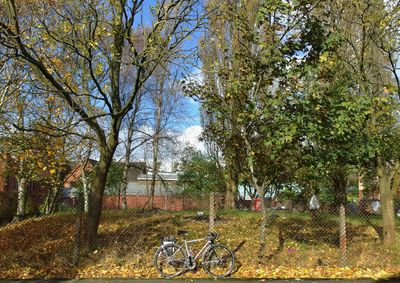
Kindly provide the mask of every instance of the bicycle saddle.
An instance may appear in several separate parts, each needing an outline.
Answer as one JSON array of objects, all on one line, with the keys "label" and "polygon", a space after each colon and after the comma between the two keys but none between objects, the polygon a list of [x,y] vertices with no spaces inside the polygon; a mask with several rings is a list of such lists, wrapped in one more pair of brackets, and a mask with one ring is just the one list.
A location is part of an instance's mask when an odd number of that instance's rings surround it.
[{"label": "bicycle saddle", "polygon": [[185,230],[178,230],[177,234],[180,235],[188,235],[189,232]]}]

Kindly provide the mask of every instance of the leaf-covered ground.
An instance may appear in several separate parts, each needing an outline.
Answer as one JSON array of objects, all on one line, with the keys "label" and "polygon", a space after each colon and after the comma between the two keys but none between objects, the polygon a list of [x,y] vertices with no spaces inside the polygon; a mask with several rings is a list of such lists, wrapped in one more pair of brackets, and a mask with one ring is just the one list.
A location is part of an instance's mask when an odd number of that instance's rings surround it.
[{"label": "leaf-covered ground", "polygon": [[[179,229],[191,231],[187,238],[196,238],[204,236],[208,230],[207,220],[197,217],[195,213],[161,213],[143,214],[133,211],[104,211],[99,231],[98,249],[83,257],[79,265],[73,266],[74,251],[73,244],[77,223],[75,214],[67,214],[38,218],[0,228],[0,278],[158,278],[159,276],[152,265],[153,254],[162,236],[175,235]],[[400,246],[388,250],[382,246],[380,237],[381,231],[379,220],[366,221],[362,219],[350,218],[347,223],[348,241],[347,267],[340,267],[340,251],[338,245],[338,223],[336,218],[331,216],[321,216],[313,220],[306,214],[283,212],[276,212],[269,218],[267,247],[264,262],[260,264],[257,255],[259,245],[258,238],[259,213],[252,212],[240,213],[234,212],[221,214],[216,221],[216,229],[220,234],[220,241],[226,244],[235,251],[238,262],[236,271],[232,277],[239,278],[386,278],[400,274]],[[193,272],[188,272],[180,277],[184,278],[200,278],[209,277],[200,269]]]}]

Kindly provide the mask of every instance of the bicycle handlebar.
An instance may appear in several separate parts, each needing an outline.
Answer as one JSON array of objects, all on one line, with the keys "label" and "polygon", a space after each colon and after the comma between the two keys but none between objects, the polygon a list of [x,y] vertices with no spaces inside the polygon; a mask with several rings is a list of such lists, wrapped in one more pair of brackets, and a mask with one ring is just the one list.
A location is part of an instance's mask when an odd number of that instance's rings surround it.
[{"label": "bicycle handlebar", "polygon": [[217,239],[219,235],[218,233],[214,232],[210,232],[206,237],[207,240],[213,241]]}]

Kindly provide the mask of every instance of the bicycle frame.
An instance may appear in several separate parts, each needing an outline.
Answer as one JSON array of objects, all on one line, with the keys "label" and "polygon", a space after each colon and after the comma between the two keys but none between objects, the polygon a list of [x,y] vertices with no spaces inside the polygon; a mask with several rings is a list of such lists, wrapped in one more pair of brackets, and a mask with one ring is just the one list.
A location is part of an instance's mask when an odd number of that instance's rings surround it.
[{"label": "bicycle frame", "polygon": [[[209,274],[216,278],[223,278],[229,276],[232,272],[235,265],[235,257],[233,252],[226,246],[215,241],[218,237],[218,233],[209,233],[206,237],[190,240],[183,239],[178,244],[175,237],[164,237],[162,241],[162,245],[158,248],[154,255],[154,265],[159,273],[164,277],[171,278],[179,275],[186,271],[192,270],[196,270],[197,264],[200,263],[202,268]],[[196,245],[196,249],[192,250],[191,245],[197,242],[201,242],[204,241],[204,245],[200,244]],[[217,254],[217,250],[221,252],[219,257]],[[183,235],[188,235],[185,230]],[[200,256],[202,256],[201,260],[198,260]]]},{"label": "bicycle frame", "polygon": [[[186,252],[188,256],[189,257],[194,255],[191,255],[189,249],[189,245],[192,243],[198,242],[206,240],[206,238],[202,238],[200,239],[190,240],[188,241],[184,240],[184,243],[180,247],[185,246]],[[197,254],[193,257],[193,260],[197,260],[197,259],[203,252],[211,243],[211,242],[207,240],[207,241]]]},{"label": "bicycle frame", "polygon": [[188,240],[184,240],[182,245],[180,245],[178,249],[171,257],[176,255],[176,253],[180,251],[183,247],[185,248],[187,257],[194,256],[190,254],[189,248],[190,244],[197,242],[202,242],[200,241],[208,240],[200,250],[193,258],[194,261],[204,252],[206,248],[208,248],[211,243],[207,238],[202,238],[200,239]]}]

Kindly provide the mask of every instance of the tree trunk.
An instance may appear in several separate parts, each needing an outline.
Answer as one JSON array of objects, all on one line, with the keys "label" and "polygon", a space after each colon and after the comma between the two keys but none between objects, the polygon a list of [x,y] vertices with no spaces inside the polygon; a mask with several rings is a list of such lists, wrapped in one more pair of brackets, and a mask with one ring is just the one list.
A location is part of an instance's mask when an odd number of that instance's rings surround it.
[{"label": "tree trunk", "polygon": [[396,233],[395,229],[396,225],[395,221],[394,198],[398,190],[400,183],[400,176],[399,172],[400,168],[400,162],[397,160],[392,168],[386,168],[384,164],[378,156],[378,161],[377,174],[379,178],[379,187],[381,207],[381,211],[383,219],[383,242],[386,247],[393,247],[396,242]]},{"label": "tree trunk", "polygon": [[27,179],[23,177],[17,177],[18,189],[18,196],[17,211],[15,216],[14,217],[13,222],[16,222],[24,219],[25,215],[26,204],[27,198]]},{"label": "tree trunk", "polygon": [[128,176],[129,163],[129,159],[130,158],[126,157],[125,164],[124,163],[123,179],[121,187],[122,203],[122,209],[126,210],[127,208],[127,194]]},{"label": "tree trunk", "polygon": [[83,185],[83,192],[84,208],[84,212],[88,213],[87,212],[89,211],[89,207],[90,191],[90,185],[86,182],[84,182]]},{"label": "tree trunk", "polygon": [[46,204],[47,204],[46,210],[46,214],[52,214],[56,212],[57,207],[57,203],[59,199],[59,195],[61,190],[62,184],[62,178],[63,180],[61,173],[59,172],[57,177],[58,181],[52,184],[52,186],[49,190],[48,197]]},{"label": "tree trunk", "polygon": [[235,209],[235,198],[238,185],[238,182],[236,177],[235,174],[231,168],[228,168],[227,172],[226,181],[225,180],[226,185],[225,200],[224,205],[225,209]]},{"label": "tree trunk", "polygon": [[127,197],[128,175],[130,159],[132,151],[132,143],[135,127],[136,118],[139,107],[141,101],[141,97],[140,97],[136,100],[134,110],[129,120],[129,125],[128,130],[127,141],[125,149],[125,161],[123,175],[123,179],[121,187],[122,203],[122,209],[125,209],[124,210],[128,208],[127,201]]},{"label": "tree trunk", "polygon": [[46,197],[43,211],[42,212],[47,215],[49,210],[49,204],[51,200],[51,196],[52,190],[49,190]]},{"label": "tree trunk", "polygon": [[156,180],[156,176],[158,168],[157,164],[158,160],[159,148],[159,137],[161,129],[161,121],[163,101],[163,93],[164,79],[164,75],[161,76],[159,88],[156,92],[156,107],[155,124],[153,138],[153,153],[152,176],[150,189],[150,193],[149,204],[150,209],[154,209],[154,197]]},{"label": "tree trunk", "polygon": [[394,202],[393,199],[398,186],[398,173],[389,174],[382,168],[378,169],[379,179],[379,188],[380,194],[381,210],[383,221],[383,242],[386,247],[393,247],[396,242],[396,230]]},{"label": "tree trunk", "polygon": [[360,204],[362,201],[364,197],[363,192],[364,194],[364,186],[362,178],[362,176],[358,176],[358,203]]},{"label": "tree trunk", "polygon": [[47,195],[46,202],[45,211],[43,212],[47,215],[54,213],[56,207],[57,197],[58,199],[59,188],[57,187],[52,187],[49,191]]},{"label": "tree trunk", "polygon": [[260,244],[258,257],[261,263],[263,261],[265,253],[266,245],[266,240],[267,212],[267,207],[264,195],[265,195],[265,188],[257,188],[258,193],[259,192],[261,199],[260,205],[261,207],[261,213],[260,234]]},{"label": "tree trunk", "polygon": [[115,151],[116,145],[112,149],[112,153],[108,149],[102,148],[100,150],[100,158],[98,166],[96,170],[91,193],[89,201],[89,210],[87,215],[86,232],[84,242],[84,246],[90,250],[96,247],[96,243],[97,233],[101,215],[102,210],[102,206],[103,196],[108,174],[112,160],[113,152]]},{"label": "tree trunk", "polygon": [[158,145],[159,147],[158,138],[158,134],[154,134],[156,135],[153,138],[153,153],[152,176],[150,188],[149,203],[149,207],[150,209],[154,209],[154,199],[156,180],[156,176],[158,169],[157,163],[158,161]]},{"label": "tree trunk", "polygon": [[339,211],[339,242],[341,253],[341,262],[342,266],[346,265],[347,257],[347,241],[346,218],[346,214],[347,194],[346,190],[347,184],[347,175],[345,171],[337,171],[333,177],[332,175],[332,181],[334,190],[334,194],[335,204]]},{"label": "tree trunk", "polygon": [[89,207],[90,189],[90,181],[87,175],[86,174],[85,168],[87,164],[87,161],[86,161],[82,164],[81,165],[81,179],[83,187],[83,192],[84,208],[84,212],[88,213],[87,212],[89,211]]},{"label": "tree trunk", "polygon": [[57,210],[57,204],[59,197],[60,191],[60,187],[55,186],[54,188],[53,186],[54,196],[54,197],[52,201],[50,209],[50,213],[55,213]]},{"label": "tree trunk", "polygon": [[396,241],[396,228],[394,207],[394,203],[393,199],[390,195],[381,193],[381,209],[383,220],[383,230],[384,234],[383,235],[384,245],[388,247],[392,247],[395,245]]},{"label": "tree trunk", "polygon": [[339,211],[339,209],[342,204],[345,205],[347,204],[347,194],[346,190],[347,184],[347,177],[346,173],[342,172],[337,172],[332,178],[332,183],[334,191],[334,202]]}]

